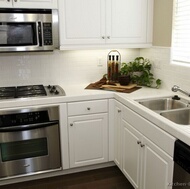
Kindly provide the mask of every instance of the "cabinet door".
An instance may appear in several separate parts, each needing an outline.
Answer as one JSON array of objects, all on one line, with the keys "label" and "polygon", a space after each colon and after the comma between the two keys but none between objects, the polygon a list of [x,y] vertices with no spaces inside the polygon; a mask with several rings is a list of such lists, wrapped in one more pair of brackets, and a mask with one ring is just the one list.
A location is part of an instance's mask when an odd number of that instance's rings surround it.
[{"label": "cabinet door", "polygon": [[115,101],[114,114],[114,161],[117,166],[121,169],[122,169],[122,162],[121,157],[122,159],[121,155],[122,151],[121,146],[121,120],[122,108],[122,104],[119,104],[121,103]]},{"label": "cabinet door", "polygon": [[100,44],[105,43],[105,39],[103,39],[105,35],[105,0],[61,0],[59,1],[60,17],[60,33],[61,45],[79,45],[96,44]]},{"label": "cabinet door", "polygon": [[57,6],[57,0],[34,0],[36,1],[32,0],[13,0],[13,5],[14,7],[23,8],[48,8],[52,9],[55,8],[56,10]]},{"label": "cabinet door", "polygon": [[169,183],[172,183],[173,171],[173,162],[172,158],[148,139],[145,137],[143,138],[144,150],[144,158],[143,165],[142,182],[143,186],[142,189],[154,189],[152,188],[159,189],[171,189]]},{"label": "cabinet door", "polygon": [[107,43],[117,43],[121,44],[128,43],[128,44],[133,43],[133,44],[138,43],[145,43],[146,41],[147,28],[148,6],[148,0],[107,0],[107,17],[106,22],[107,20],[107,26],[106,30],[107,32],[106,36],[108,37],[107,39]]},{"label": "cabinet door", "polygon": [[12,8],[13,4],[12,5],[12,0],[0,0],[0,8]]},{"label": "cabinet door", "polygon": [[105,162],[109,161],[108,160],[108,125],[107,121],[108,117],[107,113],[103,113],[105,114],[101,114],[89,115],[79,116],[69,117],[69,139],[70,161],[70,167],[76,167],[95,164]]},{"label": "cabinet door", "polygon": [[142,135],[125,121],[125,120],[122,119],[122,149],[123,155],[122,166],[122,170],[124,174],[128,179],[134,187],[136,189],[140,188],[140,175],[141,169],[140,165],[141,165],[142,154],[140,145],[142,140]]}]

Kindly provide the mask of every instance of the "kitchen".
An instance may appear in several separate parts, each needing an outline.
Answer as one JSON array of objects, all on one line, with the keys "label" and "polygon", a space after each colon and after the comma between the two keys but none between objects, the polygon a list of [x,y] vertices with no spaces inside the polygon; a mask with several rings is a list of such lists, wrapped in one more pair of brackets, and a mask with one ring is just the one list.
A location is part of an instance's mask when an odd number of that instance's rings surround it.
[{"label": "kitchen", "polygon": [[[111,100],[115,97],[112,92],[105,93],[105,92],[99,91],[83,90],[87,85],[100,79],[107,71],[107,54],[115,47],[105,48],[102,49],[102,45],[94,49],[88,46],[88,50],[78,46],[72,50],[64,50],[64,46],[62,51],[56,50],[52,52],[13,53],[9,54],[5,53],[1,54],[0,63],[1,68],[0,73],[1,77],[0,86],[12,86],[35,85],[42,84],[46,86],[58,84],[66,91],[66,97],[60,97],[48,99],[44,98],[42,99],[22,100],[22,107],[27,106],[47,105],[50,104],[56,105],[62,103],[61,111],[65,113],[60,115],[61,119],[61,125],[68,125],[70,120],[74,120],[72,112],[67,119],[67,103],[71,103],[83,101],[88,101],[108,99]],[[189,67],[182,67],[170,64],[172,16],[173,6],[172,1],[155,0],[154,7],[153,47],[147,48],[141,48],[141,46],[133,48],[128,47],[122,48],[117,48],[121,54],[122,62],[128,62],[139,56],[143,56],[149,58],[153,63],[153,69],[155,76],[162,79],[162,88],[158,90],[152,89],[146,90],[142,93],[138,91],[129,95],[119,95],[116,99],[126,105],[126,102],[121,98],[138,98],[162,95],[172,95],[171,88],[174,84],[176,84],[183,88],[188,90],[188,75]],[[17,100],[7,102],[1,102],[1,109],[20,107],[20,102]],[[69,138],[64,134],[69,132],[65,130],[63,135],[64,139],[60,144],[64,145],[64,150],[67,151],[68,147],[64,141]],[[109,149],[109,157],[111,159],[113,149]],[[64,161],[64,165],[68,165],[68,161],[67,157]],[[1,181],[1,183],[11,183],[11,179],[7,181]],[[106,108],[102,113],[109,112]],[[33,178],[39,178],[42,176],[35,176]],[[99,114],[102,110],[98,110]],[[188,141],[188,137],[184,140]],[[130,108],[130,103],[128,105]]]}]

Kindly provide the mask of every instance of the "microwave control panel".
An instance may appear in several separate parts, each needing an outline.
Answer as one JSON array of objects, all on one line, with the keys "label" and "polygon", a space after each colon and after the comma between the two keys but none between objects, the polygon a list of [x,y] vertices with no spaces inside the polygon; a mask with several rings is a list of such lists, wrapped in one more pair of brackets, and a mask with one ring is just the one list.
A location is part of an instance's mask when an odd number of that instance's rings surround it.
[{"label": "microwave control panel", "polygon": [[44,45],[53,45],[52,32],[52,24],[50,23],[43,23],[43,31]]}]

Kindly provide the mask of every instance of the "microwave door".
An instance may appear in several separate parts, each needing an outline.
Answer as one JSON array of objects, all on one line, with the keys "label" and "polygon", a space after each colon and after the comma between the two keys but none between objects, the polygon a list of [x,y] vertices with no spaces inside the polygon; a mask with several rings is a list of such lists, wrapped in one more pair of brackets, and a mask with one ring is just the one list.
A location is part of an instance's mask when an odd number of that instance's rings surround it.
[{"label": "microwave door", "polygon": [[41,31],[41,27],[39,23],[40,22],[23,23],[25,22],[15,23],[8,22],[6,23],[0,23],[0,47],[3,47],[3,49],[11,50],[15,51],[19,50],[18,51],[32,50],[32,48],[34,48],[39,47],[42,42],[40,35],[42,35]]}]

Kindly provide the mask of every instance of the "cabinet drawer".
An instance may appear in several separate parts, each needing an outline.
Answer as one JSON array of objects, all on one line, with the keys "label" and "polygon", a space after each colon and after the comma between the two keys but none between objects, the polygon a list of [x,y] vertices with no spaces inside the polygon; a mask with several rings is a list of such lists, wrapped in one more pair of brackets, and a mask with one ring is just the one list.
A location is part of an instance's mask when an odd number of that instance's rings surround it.
[{"label": "cabinet drawer", "polygon": [[78,115],[87,114],[99,113],[103,112],[107,112],[108,110],[108,101],[106,100],[96,100],[94,101],[84,101],[80,102],[68,103],[68,116]]}]

